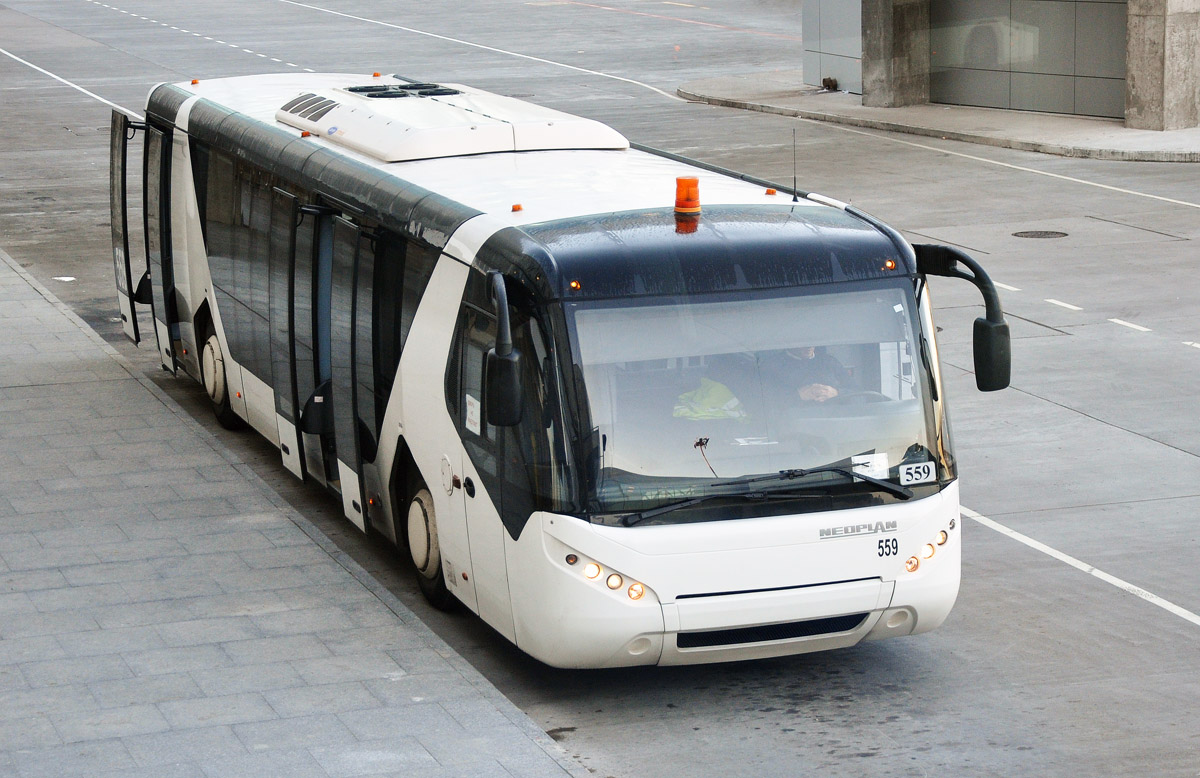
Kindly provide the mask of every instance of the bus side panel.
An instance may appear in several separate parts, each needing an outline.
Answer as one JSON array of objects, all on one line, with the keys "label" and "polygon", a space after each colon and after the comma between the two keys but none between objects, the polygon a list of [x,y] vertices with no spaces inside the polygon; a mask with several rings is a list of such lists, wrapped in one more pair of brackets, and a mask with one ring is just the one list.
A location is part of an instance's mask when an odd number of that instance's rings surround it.
[{"label": "bus side panel", "polygon": [[444,255],[437,264],[413,321],[407,347],[401,357],[399,371],[405,440],[423,479],[433,498],[444,570],[455,569],[456,575],[447,575],[447,584],[451,592],[472,610],[478,612],[476,585],[464,511],[453,502],[463,500],[462,491],[443,483],[442,462],[445,447],[452,444],[461,450],[458,433],[447,409],[445,393],[445,372],[459,308],[469,269],[459,261]]}]

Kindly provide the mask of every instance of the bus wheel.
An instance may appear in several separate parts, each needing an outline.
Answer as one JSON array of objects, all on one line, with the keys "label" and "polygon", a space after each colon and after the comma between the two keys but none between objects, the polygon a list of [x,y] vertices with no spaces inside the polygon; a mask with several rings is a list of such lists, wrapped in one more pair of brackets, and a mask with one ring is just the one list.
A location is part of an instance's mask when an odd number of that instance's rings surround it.
[{"label": "bus wheel", "polygon": [[215,334],[210,334],[204,345],[201,355],[201,368],[202,382],[212,404],[214,414],[220,424],[227,429],[236,430],[244,428],[244,422],[233,410],[229,400],[224,361],[219,341]]},{"label": "bus wheel", "polygon": [[423,486],[416,491],[409,504],[406,526],[406,532],[410,556],[416,569],[419,588],[429,603],[439,610],[450,610],[455,602],[453,595],[449,592],[444,579],[437,536],[436,519],[432,496]]}]

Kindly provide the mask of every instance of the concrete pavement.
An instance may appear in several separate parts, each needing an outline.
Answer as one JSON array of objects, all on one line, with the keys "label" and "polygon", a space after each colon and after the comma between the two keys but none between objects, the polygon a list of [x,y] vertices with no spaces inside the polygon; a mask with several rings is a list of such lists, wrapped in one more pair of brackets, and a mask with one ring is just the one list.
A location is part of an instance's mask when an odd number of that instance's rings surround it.
[{"label": "concrete pavement", "polygon": [[894,108],[864,107],[860,95],[827,91],[804,85],[801,70],[777,70],[709,78],[683,84],[677,91],[683,98],[723,106],[856,126],[1072,157],[1132,161],[1173,162],[1200,162],[1200,128],[1161,132],[1125,128],[1120,120],[936,104],[926,104]]},{"label": "concrete pavement", "polygon": [[0,249],[0,629],[0,776],[321,776],[562,776],[584,773],[538,727],[313,525],[294,511],[229,451]]}]

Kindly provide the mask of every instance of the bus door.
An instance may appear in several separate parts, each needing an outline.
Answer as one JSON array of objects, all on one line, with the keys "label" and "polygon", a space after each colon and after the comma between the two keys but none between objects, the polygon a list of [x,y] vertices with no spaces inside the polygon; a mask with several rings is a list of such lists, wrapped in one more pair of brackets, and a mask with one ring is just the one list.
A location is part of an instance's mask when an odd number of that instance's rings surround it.
[{"label": "bus door", "polygon": [[[269,284],[272,382],[274,387],[279,441],[283,464],[296,476],[304,478],[304,460],[298,425],[300,402],[308,398],[297,395],[296,330],[294,316],[296,255],[299,203],[297,197],[275,187],[271,194],[271,207],[269,231]],[[311,355],[311,341],[306,347]]]},{"label": "bus door", "polygon": [[175,308],[175,290],[171,246],[170,214],[171,210],[170,186],[171,178],[171,131],[148,124],[146,128],[144,171],[143,211],[148,272],[150,283],[152,310],[160,358],[163,367],[173,373],[178,369],[173,342],[179,339],[178,317]]},{"label": "bus door", "polygon": [[132,122],[124,112],[113,110],[110,131],[110,215],[114,268],[119,310],[123,331],[133,343],[138,344],[141,338],[134,304],[151,304],[149,273],[145,270],[137,274],[138,282],[135,287],[129,249],[127,181],[128,142],[136,131],[145,129],[145,124],[138,122]]},{"label": "bus door", "polygon": [[296,380],[294,389],[299,407],[299,446],[305,474],[322,485],[338,490],[336,461],[333,457],[333,419],[331,398],[330,307],[333,237],[332,208],[316,205],[305,205],[300,208],[302,218],[296,230],[296,246],[291,282],[290,315],[293,333],[291,359]]},{"label": "bus door", "polygon": [[[370,243],[358,225],[341,215],[332,218],[332,258],[329,313],[331,388],[334,433],[331,449],[327,449],[327,474],[339,483],[345,515],[361,529],[365,529],[366,510],[361,481],[362,465],[359,442],[360,433],[356,408],[355,365],[355,290],[360,262],[369,260],[373,253]],[[370,323],[370,305],[363,314]],[[369,349],[365,356],[369,359]]]}]

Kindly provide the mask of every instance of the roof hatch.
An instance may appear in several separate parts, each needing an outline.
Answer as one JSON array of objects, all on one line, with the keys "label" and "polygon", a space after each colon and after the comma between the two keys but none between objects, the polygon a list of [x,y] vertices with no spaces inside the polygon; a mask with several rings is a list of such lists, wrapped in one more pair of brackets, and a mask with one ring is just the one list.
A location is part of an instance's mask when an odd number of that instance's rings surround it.
[{"label": "roof hatch", "polygon": [[398,78],[394,80],[303,92],[284,104],[274,115],[278,121],[385,162],[393,162],[499,152],[574,149],[626,149],[629,142],[613,129],[595,121],[464,86],[412,82]]}]

